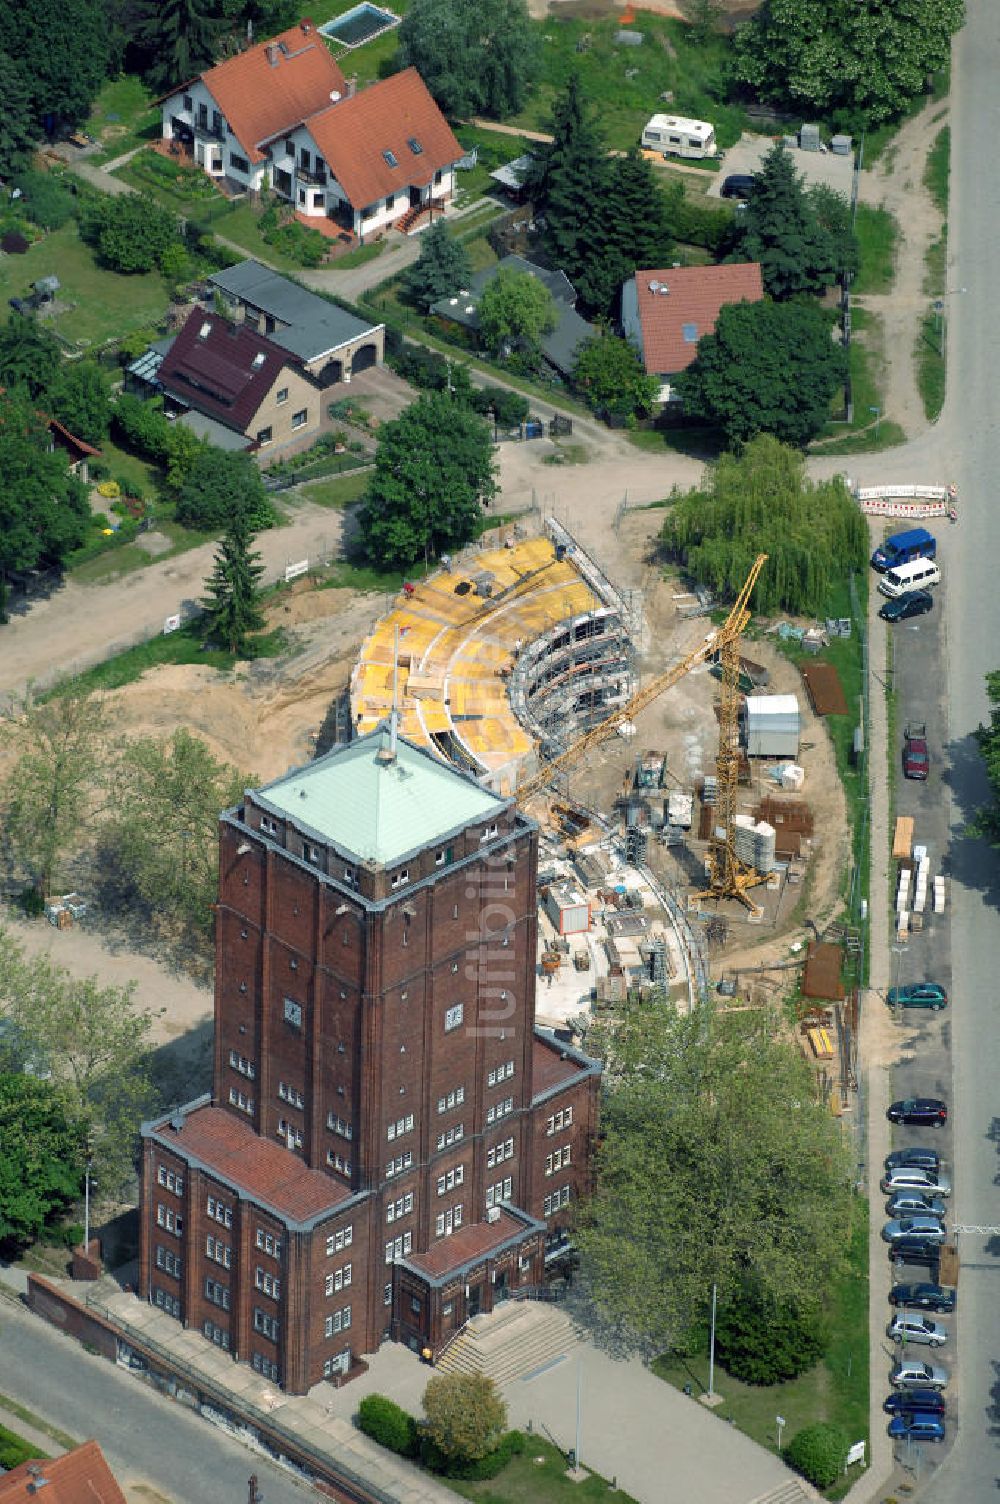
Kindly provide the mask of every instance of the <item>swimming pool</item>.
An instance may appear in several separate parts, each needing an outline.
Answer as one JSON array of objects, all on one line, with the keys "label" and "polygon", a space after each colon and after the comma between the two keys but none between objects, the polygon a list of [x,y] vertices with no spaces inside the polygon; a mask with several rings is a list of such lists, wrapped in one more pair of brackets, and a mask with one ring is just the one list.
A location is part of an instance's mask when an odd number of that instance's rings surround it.
[{"label": "swimming pool", "polygon": [[400,24],[400,17],[365,0],[319,27],[320,32],[342,46],[353,49]]}]

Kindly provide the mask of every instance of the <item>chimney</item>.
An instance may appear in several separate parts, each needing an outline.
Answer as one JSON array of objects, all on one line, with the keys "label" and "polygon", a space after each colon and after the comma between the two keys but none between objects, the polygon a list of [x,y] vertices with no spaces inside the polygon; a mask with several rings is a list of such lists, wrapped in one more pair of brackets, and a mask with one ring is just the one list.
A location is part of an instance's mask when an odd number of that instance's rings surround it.
[{"label": "chimney", "polygon": [[266,48],[266,54],[268,62],[271,67],[275,67],[278,65],[280,54],[278,46],[274,43],[269,43]]},{"label": "chimney", "polygon": [[346,98],[352,98],[357,93],[358,75],[355,73],[346,80]]}]

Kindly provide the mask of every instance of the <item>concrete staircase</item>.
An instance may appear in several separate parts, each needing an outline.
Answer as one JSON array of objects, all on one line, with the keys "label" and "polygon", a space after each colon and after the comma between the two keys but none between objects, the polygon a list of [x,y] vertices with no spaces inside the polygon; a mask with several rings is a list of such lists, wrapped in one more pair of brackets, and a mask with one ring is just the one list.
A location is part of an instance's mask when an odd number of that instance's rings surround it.
[{"label": "concrete staircase", "polygon": [[753,1500],[750,1504],[813,1504],[813,1501],[819,1501],[822,1497],[811,1484],[802,1478],[792,1477],[776,1488]]},{"label": "concrete staircase", "polygon": [[567,1353],[577,1339],[570,1317],[552,1304],[534,1301],[504,1302],[491,1313],[474,1317],[442,1353],[434,1365],[442,1371],[481,1374],[491,1378],[500,1386],[524,1377]]}]

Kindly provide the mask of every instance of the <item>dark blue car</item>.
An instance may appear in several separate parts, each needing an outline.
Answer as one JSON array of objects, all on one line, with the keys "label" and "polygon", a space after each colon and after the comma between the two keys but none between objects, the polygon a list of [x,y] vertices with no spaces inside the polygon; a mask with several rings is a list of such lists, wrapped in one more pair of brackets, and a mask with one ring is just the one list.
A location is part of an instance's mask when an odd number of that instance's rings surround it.
[{"label": "dark blue car", "polygon": [[945,1409],[945,1398],[940,1392],[929,1388],[916,1388],[891,1393],[883,1403],[884,1411],[891,1415],[918,1413],[941,1415]]}]

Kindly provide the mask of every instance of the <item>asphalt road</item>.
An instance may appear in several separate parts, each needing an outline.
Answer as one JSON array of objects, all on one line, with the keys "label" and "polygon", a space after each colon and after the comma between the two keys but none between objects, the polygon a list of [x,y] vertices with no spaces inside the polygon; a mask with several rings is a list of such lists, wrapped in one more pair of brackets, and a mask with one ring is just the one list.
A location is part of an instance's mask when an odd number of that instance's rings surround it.
[{"label": "asphalt road", "polygon": [[0,1304],[0,1387],[36,1414],[81,1440],[96,1438],[121,1483],[147,1482],[163,1497],[180,1504],[245,1504],[248,1477],[256,1471],[266,1504],[298,1504],[315,1495],[284,1472],[178,1404],[155,1393],[140,1380],[81,1347],[38,1318],[4,1302]]}]

